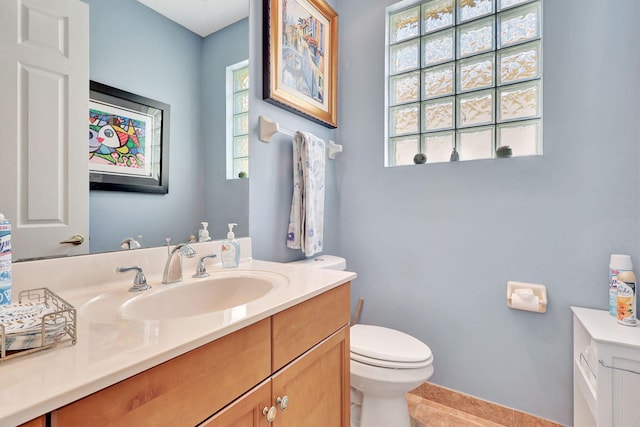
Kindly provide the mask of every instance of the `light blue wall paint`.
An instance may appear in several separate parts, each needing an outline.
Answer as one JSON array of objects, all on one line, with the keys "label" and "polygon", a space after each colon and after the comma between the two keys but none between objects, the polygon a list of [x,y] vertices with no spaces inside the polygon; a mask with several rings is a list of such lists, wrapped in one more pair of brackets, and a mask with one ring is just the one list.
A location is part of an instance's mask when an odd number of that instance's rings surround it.
[{"label": "light blue wall paint", "polygon": [[[544,11],[544,156],[383,169],[384,12],[391,0],[352,0],[340,2],[340,128],[337,137],[346,144],[338,221],[343,231],[339,247],[359,276],[353,287],[353,300],[362,295],[365,299],[362,321],[401,329],[429,344],[435,356],[434,383],[567,424],[572,424],[571,305],[607,307],[607,268],[610,253],[630,253],[638,263],[638,91],[637,80],[640,56],[635,40],[639,12],[637,2],[620,2],[615,9],[600,1],[545,1]],[[507,279],[547,284],[549,295],[549,311],[543,315],[507,309],[505,291]]]},{"label": "light blue wall paint", "polygon": [[[339,129],[335,132],[324,130],[259,100],[262,92],[254,83],[252,103],[252,125],[257,126],[257,114],[267,114],[288,128],[306,127],[324,137],[334,136],[346,149],[327,174],[334,187],[327,201],[328,250],[345,256],[350,268],[359,274],[352,287],[352,305],[362,296],[365,300],[361,321],[404,330],[429,344],[435,356],[433,383],[566,424],[572,424],[572,339],[570,305],[606,308],[608,297],[606,280],[610,253],[629,253],[638,266],[639,177],[638,144],[639,95],[640,53],[636,45],[636,29],[640,11],[637,2],[619,2],[614,9],[604,1],[544,1],[544,156],[392,168],[383,168],[384,39],[385,9],[392,0],[337,0],[340,19]],[[284,244],[290,199],[290,147],[280,139],[268,145],[253,138],[251,150],[261,161],[254,161],[251,180],[251,231],[256,257],[283,261],[293,257]],[[506,308],[506,280],[529,281],[548,285],[550,309],[543,315]],[[261,1],[252,0],[250,44],[253,58],[261,58]],[[261,82],[262,64],[254,60],[252,81]]]},{"label": "light blue wall paint", "polygon": [[205,201],[205,218],[209,223],[213,232],[212,237],[216,239],[225,238],[228,230],[227,224],[232,222],[239,224],[235,229],[236,236],[247,236],[249,232],[249,179],[226,180],[226,159],[224,155],[226,148],[226,67],[249,58],[248,31],[248,17],[219,31],[204,39],[202,51],[203,61],[202,85],[203,103],[203,129],[202,136],[204,144],[205,162],[203,187],[207,197]]},{"label": "light blue wall paint", "polygon": [[[91,44],[90,69],[91,79],[124,90],[167,103],[171,106],[170,147],[170,179],[168,195],[94,191],[90,195],[91,252],[99,252],[118,249],[120,241],[127,236],[143,235],[142,243],[146,246],[166,245],[164,237],[172,237],[172,243],[185,242],[190,234],[196,234],[200,221],[210,221],[214,239],[226,236],[226,222],[238,222],[237,236],[248,236],[248,180],[228,182],[224,179],[225,99],[225,66],[248,57],[248,20],[244,19],[203,39],[136,1],[130,0],[99,1],[86,0],[90,5],[90,30]],[[133,226],[126,219],[131,213],[144,219]]]},{"label": "light blue wall paint", "polygon": [[[278,122],[284,129],[308,131],[325,140],[336,139],[337,132],[263,101],[262,20],[263,4],[258,0],[250,0],[250,46],[251,68],[251,104],[250,125],[251,129],[250,148],[251,162],[250,183],[250,235],[252,239],[254,257],[258,259],[272,260],[281,262],[304,258],[301,251],[286,248],[286,239],[293,188],[292,171],[292,138],[282,134],[275,135],[271,143],[264,143],[258,140],[258,116],[263,115]],[[337,162],[326,160],[324,252],[337,254],[338,234],[339,225],[337,218],[339,203],[339,190]],[[336,3],[330,0],[332,6]]]},{"label": "light blue wall paint", "polygon": [[[202,166],[200,120],[201,38],[137,2],[128,0],[102,1],[90,0],[90,7],[90,79],[169,104],[171,108],[169,195],[96,191],[90,193],[90,209],[91,251],[117,250],[122,237],[142,235],[144,246],[157,246],[165,244],[164,237],[171,237],[174,243],[184,241],[195,231],[204,214],[204,205],[202,200],[201,171]],[[130,214],[144,217],[143,223],[132,227],[127,219]]]}]

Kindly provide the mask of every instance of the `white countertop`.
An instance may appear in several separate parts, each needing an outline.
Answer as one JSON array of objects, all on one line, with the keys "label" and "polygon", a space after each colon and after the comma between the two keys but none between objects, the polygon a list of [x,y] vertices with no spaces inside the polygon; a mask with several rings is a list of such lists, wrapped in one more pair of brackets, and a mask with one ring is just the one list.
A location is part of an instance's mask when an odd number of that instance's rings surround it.
[{"label": "white countertop", "polygon": [[618,345],[622,345],[634,348],[640,348],[640,321],[637,327],[632,327],[618,324],[616,318],[610,315],[608,311],[588,308],[576,307],[571,308],[576,317],[595,341],[607,343],[612,343]]},{"label": "white countertop", "polygon": [[[267,262],[248,259],[240,263],[238,270],[262,270],[286,276],[288,284],[235,310],[229,309],[192,317],[163,320],[132,320],[122,318],[108,322],[93,322],[83,315],[83,305],[94,297],[108,291],[130,286],[132,278],[128,275],[117,276],[118,280],[87,286],[51,286],[52,290],[77,308],[78,341],[76,345],[66,344],[59,347],[0,362],[0,426],[15,426],[83,397],[281,311],[355,278],[355,272],[303,268],[298,265]],[[180,285],[161,285],[160,274],[147,274],[148,282],[153,286],[178,286]],[[218,264],[207,268],[213,277],[218,272],[229,272]],[[192,274],[191,266],[185,265],[185,278]],[[14,279],[14,296],[17,293]],[[23,271],[18,276],[28,276]]]}]

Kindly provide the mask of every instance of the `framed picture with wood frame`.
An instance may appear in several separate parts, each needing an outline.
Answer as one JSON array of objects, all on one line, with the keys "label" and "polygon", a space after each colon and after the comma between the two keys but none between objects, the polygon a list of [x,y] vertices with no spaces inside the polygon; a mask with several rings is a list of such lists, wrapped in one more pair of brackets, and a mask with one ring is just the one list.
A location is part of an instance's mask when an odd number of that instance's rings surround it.
[{"label": "framed picture with wood frame", "polygon": [[265,100],[330,128],[337,128],[337,104],[338,14],[323,0],[264,0],[263,73],[263,96]]}]

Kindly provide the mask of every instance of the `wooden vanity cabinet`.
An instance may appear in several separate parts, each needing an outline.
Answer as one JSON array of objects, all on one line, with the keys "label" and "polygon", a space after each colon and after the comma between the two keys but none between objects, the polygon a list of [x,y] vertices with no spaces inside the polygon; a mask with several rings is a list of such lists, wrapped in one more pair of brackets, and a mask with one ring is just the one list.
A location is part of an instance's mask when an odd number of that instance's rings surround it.
[{"label": "wooden vanity cabinet", "polygon": [[349,426],[350,391],[349,348],[350,293],[348,283],[273,316],[272,327],[273,340],[272,345],[273,356],[272,361],[274,371],[272,404],[278,407],[277,399],[288,396],[288,407],[283,411],[278,408],[278,415],[273,425],[280,427],[304,427]]},{"label": "wooden vanity cabinet", "polygon": [[[346,283],[247,327],[166,362],[52,412],[51,427],[100,426],[152,426],[192,427],[207,419],[200,427],[301,427],[348,427],[350,394],[349,383],[349,338],[350,284]],[[263,410],[275,407],[275,420],[269,422]],[[285,409],[282,402],[288,402]]]},{"label": "wooden vanity cabinet", "polygon": [[26,423],[22,424],[17,427],[46,427],[46,416],[43,415]]},{"label": "wooden vanity cabinet", "polygon": [[[349,385],[349,336],[348,327],[345,327],[322,343],[286,367],[272,377],[272,403],[277,407],[278,414],[273,425],[279,427],[325,427],[329,426],[342,427],[349,427],[350,390]],[[288,397],[288,403],[285,410],[281,410],[278,403],[278,398]]]},{"label": "wooden vanity cabinet", "polygon": [[[350,301],[349,284],[345,284],[282,312],[272,316],[272,344],[274,372],[269,381],[248,393],[204,423],[201,427],[250,427],[271,425],[275,427],[348,427],[350,414],[349,333],[348,329]],[[275,420],[270,424],[265,413],[274,405],[276,409]],[[283,401],[287,406],[282,409]],[[257,398],[258,393],[263,400]]]},{"label": "wooden vanity cabinet", "polygon": [[271,379],[269,379],[251,390],[198,427],[265,427],[273,425],[267,420],[266,411],[270,409],[268,405],[271,400]]},{"label": "wooden vanity cabinet", "polygon": [[270,376],[270,319],[265,319],[254,324],[179,356],[52,412],[51,419],[52,427],[103,426],[123,427],[158,426],[195,426],[265,379]]}]

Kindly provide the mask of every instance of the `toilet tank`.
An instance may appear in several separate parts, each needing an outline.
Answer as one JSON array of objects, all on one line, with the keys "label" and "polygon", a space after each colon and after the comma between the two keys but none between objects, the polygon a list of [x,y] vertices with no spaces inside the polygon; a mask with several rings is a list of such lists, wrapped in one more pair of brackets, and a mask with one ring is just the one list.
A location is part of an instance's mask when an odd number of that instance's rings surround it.
[{"label": "toilet tank", "polygon": [[345,258],[340,257],[331,255],[318,255],[318,256],[298,261],[291,262],[292,264],[296,264],[304,267],[313,268],[321,268],[337,270],[346,270],[346,262]]}]

